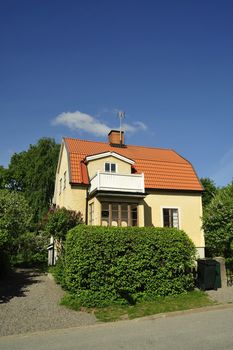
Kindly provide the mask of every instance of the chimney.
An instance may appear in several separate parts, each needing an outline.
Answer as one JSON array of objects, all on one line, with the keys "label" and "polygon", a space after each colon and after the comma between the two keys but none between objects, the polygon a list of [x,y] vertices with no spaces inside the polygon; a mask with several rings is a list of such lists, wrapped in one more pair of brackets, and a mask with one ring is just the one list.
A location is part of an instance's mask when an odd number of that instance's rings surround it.
[{"label": "chimney", "polygon": [[119,147],[126,147],[124,143],[124,133],[122,130],[121,132],[118,130],[111,130],[108,135],[110,145],[112,146]]}]

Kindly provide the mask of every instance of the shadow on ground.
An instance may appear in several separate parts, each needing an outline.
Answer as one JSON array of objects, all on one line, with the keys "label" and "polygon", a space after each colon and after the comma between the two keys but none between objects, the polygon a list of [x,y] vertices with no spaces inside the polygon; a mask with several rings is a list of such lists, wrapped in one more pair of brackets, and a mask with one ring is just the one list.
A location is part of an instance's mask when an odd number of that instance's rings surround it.
[{"label": "shadow on ground", "polygon": [[17,269],[13,271],[12,271],[8,277],[2,280],[0,280],[0,304],[9,302],[12,298],[17,297],[25,297],[26,295],[27,290],[27,286],[32,285],[32,284],[42,282],[35,278],[41,274],[40,272],[33,269]]}]

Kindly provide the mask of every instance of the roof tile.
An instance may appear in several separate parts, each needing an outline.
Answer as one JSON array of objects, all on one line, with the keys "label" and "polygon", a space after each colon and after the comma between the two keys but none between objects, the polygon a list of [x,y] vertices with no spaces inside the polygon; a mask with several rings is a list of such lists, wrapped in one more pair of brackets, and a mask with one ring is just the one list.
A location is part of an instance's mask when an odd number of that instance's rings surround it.
[{"label": "roof tile", "polygon": [[191,164],[173,150],[129,145],[125,148],[116,148],[107,143],[90,141],[68,138],[64,138],[64,141],[68,150],[70,159],[71,181],[72,183],[83,184],[89,184],[87,169],[86,165],[83,162],[86,156],[109,151],[117,153],[135,161],[134,170],[138,173],[144,173],[145,181],[145,188],[158,189],[187,190],[202,191],[203,189]]}]

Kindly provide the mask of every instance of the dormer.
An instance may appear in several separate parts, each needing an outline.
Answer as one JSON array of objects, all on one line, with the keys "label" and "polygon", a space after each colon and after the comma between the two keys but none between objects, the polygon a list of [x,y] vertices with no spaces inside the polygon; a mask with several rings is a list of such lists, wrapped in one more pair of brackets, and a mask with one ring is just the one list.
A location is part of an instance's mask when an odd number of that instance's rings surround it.
[{"label": "dormer", "polygon": [[101,153],[93,155],[88,156],[85,158],[85,162],[87,166],[89,177],[90,180],[98,171],[101,172],[110,173],[127,174],[131,174],[131,168],[135,162],[133,160],[121,155],[116,152],[112,152],[108,151],[108,152]]}]

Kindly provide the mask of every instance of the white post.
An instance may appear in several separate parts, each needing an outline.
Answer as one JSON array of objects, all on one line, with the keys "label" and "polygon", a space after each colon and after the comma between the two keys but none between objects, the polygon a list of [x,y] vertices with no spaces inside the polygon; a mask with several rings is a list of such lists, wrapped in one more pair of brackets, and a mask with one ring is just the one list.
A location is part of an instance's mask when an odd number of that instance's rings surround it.
[{"label": "white post", "polygon": [[143,194],[145,192],[144,183],[144,173],[142,173],[141,183],[142,185],[141,187],[142,189]]}]

